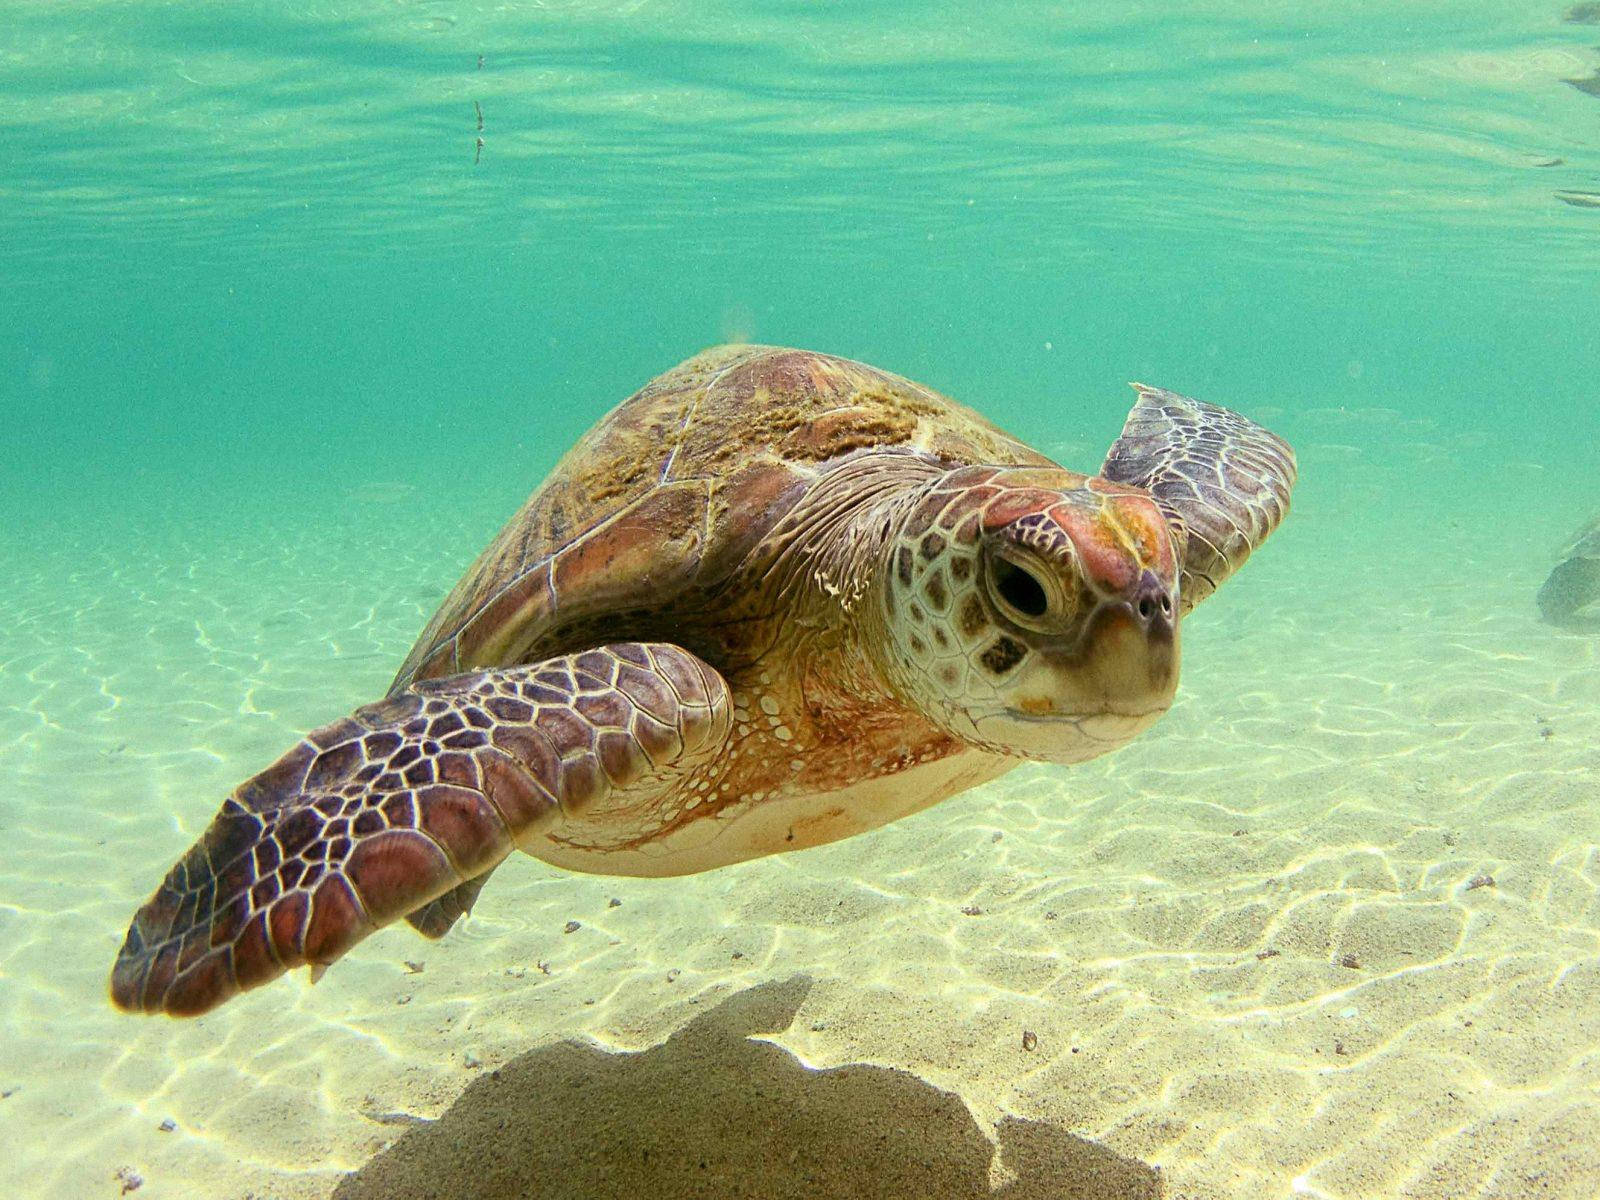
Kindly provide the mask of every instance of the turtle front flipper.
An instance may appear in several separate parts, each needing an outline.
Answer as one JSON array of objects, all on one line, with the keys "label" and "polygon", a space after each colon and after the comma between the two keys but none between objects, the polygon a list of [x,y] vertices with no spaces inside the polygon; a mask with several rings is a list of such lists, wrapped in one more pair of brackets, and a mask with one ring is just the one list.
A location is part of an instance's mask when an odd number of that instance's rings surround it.
[{"label": "turtle front flipper", "polygon": [[1285,441],[1239,414],[1171,392],[1134,383],[1139,398],[1099,472],[1104,479],[1148,489],[1166,514],[1182,559],[1180,609],[1184,614],[1208,596],[1256,550],[1286,515],[1297,471],[1294,453]]},{"label": "turtle front flipper", "polygon": [[481,671],[420,682],[311,734],[270,768],[237,788],[207,830],[134,917],[111,976],[111,998],[123,1009],[195,1016],[300,964],[321,970],[377,927],[418,912],[418,927],[443,932],[474,896],[460,890],[492,870],[517,844],[624,787],[690,767],[721,747],[731,721],[727,685],[716,671],[688,652],[671,645],[625,643],[518,667]]}]

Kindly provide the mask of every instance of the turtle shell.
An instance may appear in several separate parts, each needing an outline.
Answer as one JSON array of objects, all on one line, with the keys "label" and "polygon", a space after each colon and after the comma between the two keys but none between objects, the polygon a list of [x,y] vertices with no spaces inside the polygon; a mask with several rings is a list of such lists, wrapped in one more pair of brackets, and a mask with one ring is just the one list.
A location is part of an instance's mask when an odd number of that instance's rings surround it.
[{"label": "turtle shell", "polygon": [[705,351],[649,383],[586,433],[472,565],[429,623],[394,680],[392,692],[425,678],[536,660],[614,640],[653,638],[681,641],[677,611],[691,595],[707,596],[730,577],[817,477],[839,459],[863,450],[896,448],[953,464],[1049,465],[1050,461],[963,406],[908,380],[853,361],[803,351],[754,346],[724,346]]}]

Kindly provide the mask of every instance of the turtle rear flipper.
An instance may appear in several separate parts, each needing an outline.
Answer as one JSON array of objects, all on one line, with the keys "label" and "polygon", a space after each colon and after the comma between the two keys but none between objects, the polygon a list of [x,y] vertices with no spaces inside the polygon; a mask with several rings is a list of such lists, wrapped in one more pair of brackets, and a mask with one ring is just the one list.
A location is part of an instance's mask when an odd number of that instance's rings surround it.
[{"label": "turtle rear flipper", "polygon": [[423,681],[309,735],[271,768],[237,788],[209,827],[134,918],[110,978],[112,999],[123,1009],[193,1016],[301,964],[318,972],[374,929],[412,913],[423,932],[443,932],[476,896],[472,888],[521,842],[620,789],[645,785],[693,765],[722,743],[729,725],[728,691],[720,675],[692,654],[671,645],[625,643],[527,665]]},{"label": "turtle rear flipper", "polygon": [[495,868],[491,867],[477,876],[463,881],[442,895],[406,915],[407,922],[422,935],[435,940],[444,936],[460,918],[468,915]]},{"label": "turtle rear flipper", "polygon": [[1231,575],[1284,519],[1298,471],[1293,451],[1282,439],[1236,412],[1135,382],[1138,399],[1099,473],[1106,479],[1148,489],[1167,515],[1183,561],[1180,594],[1180,611],[1187,613]]}]

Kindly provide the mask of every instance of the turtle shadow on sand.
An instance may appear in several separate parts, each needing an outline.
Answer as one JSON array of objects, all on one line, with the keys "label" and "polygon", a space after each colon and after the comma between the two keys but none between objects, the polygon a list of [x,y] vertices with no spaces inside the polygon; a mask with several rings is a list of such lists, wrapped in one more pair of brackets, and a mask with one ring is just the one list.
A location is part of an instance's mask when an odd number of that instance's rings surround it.
[{"label": "turtle shadow on sand", "polygon": [[[503,1200],[514,1197],[799,1198],[997,1197],[1006,1200],[1153,1200],[1163,1192],[1157,1170],[1043,1122],[1006,1118],[992,1143],[960,1099],[902,1070],[861,1064],[816,1071],[760,1036],[787,1029],[813,984],[799,975],[737,993],[651,1050],[613,1054],[588,1043],[566,1042],[528,1052],[472,1084],[440,1119],[414,1128],[337,1187],[334,1199]],[[991,1162],[997,1155],[1005,1181],[991,1187]]]}]

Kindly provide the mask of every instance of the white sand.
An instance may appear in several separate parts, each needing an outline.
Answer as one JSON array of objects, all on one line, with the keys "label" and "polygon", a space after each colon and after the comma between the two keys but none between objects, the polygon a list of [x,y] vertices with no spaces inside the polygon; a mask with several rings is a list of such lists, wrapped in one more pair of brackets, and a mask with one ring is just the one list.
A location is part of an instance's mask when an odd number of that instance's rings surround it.
[{"label": "white sand", "polygon": [[[63,552],[45,538],[14,546],[19,577],[0,615],[0,1015],[9,1195],[114,1197],[131,1171],[143,1197],[321,1197],[423,1118],[445,1115],[470,1083],[529,1054],[450,1116],[460,1144],[546,1106],[549,1136],[591,1158],[633,1123],[670,1157],[702,1144],[724,1180],[738,1177],[737,1148],[777,1120],[770,1096],[803,1096],[807,1122],[761,1143],[811,1155],[833,1143],[845,1180],[897,1180],[915,1159],[971,1182],[972,1134],[1006,1120],[1006,1150],[987,1178],[1013,1195],[1156,1195],[1179,1197],[1594,1197],[1600,1186],[1600,642],[1538,625],[1532,603],[1552,546],[1583,513],[1553,494],[1509,514],[1475,489],[1463,446],[1383,414],[1321,413],[1297,430],[1305,480],[1286,531],[1185,625],[1185,686],[1171,716],[1121,755],[1070,771],[1033,767],[869,837],[680,881],[565,876],[528,859],[500,869],[470,921],[437,945],[397,928],[371,938],[313,989],[297,975],[189,1023],[119,1016],[104,998],[104,978],[131,912],[237,782],[315,725],[378,693],[471,543],[437,554],[474,515],[405,520],[403,545],[384,544],[409,499],[404,487],[368,487],[335,525],[301,529],[304,512],[220,513],[198,534],[156,529],[143,544],[86,527]],[[810,975],[792,1022],[741,1023],[716,1005],[755,985]],[[710,1012],[695,1058],[658,1049],[629,1077],[552,1047],[571,1038],[600,1051],[647,1051]],[[696,1083],[725,1098],[701,1143],[664,1140],[663,1104]],[[771,1027],[765,1036],[812,1068],[872,1063],[904,1074],[813,1076],[742,1034]],[[970,1128],[931,1088],[959,1094],[978,1122]],[[586,1094],[584,1061],[609,1083]],[[918,1144],[919,1121],[950,1134]]]}]

